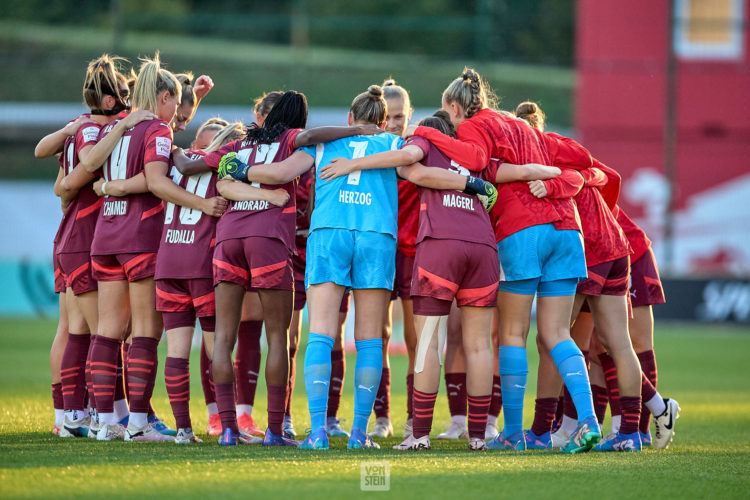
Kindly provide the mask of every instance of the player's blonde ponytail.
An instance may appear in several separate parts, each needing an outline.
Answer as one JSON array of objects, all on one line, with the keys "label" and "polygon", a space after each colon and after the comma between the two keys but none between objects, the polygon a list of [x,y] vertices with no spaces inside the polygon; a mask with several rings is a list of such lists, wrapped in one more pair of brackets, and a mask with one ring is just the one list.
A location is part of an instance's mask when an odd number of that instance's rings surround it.
[{"label": "player's blonde ponytail", "polygon": [[141,59],[142,63],[140,69],[135,85],[131,101],[133,110],[140,109],[147,110],[156,114],[157,110],[158,97],[163,91],[168,91],[171,96],[176,96],[179,102],[181,98],[181,85],[175,76],[170,72],[161,68],[158,51],[152,59],[147,58]]}]

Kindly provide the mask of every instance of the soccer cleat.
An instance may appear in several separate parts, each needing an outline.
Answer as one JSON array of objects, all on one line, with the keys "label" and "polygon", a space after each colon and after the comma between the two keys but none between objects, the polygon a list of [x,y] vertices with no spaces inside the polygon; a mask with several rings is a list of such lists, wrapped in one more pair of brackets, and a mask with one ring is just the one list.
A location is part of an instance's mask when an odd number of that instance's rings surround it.
[{"label": "soccer cleat", "polygon": [[526,449],[551,449],[551,433],[549,430],[541,435],[537,435],[530,429],[525,431]]},{"label": "soccer cleat", "polygon": [[241,413],[237,418],[237,422],[240,432],[253,436],[264,437],[265,433],[257,426],[253,419],[251,415],[246,413]]},{"label": "soccer cleat", "polygon": [[561,427],[556,431],[551,433],[550,439],[552,448],[561,448],[567,444],[570,440],[571,436]]},{"label": "soccer cleat", "polygon": [[67,438],[76,437],[68,431],[64,426],[59,428],[58,429],[58,437],[63,438]]},{"label": "soccer cleat", "polygon": [[174,440],[175,443],[180,444],[198,443],[202,443],[202,440],[196,436],[193,432],[191,428],[180,428],[177,430],[177,434]]},{"label": "soccer cleat", "polygon": [[148,415],[148,423],[158,432],[166,436],[176,437],[177,431],[168,427],[162,420],[155,415]]},{"label": "soccer cleat", "polygon": [[148,423],[143,427],[137,427],[130,422],[127,427],[124,437],[124,441],[149,441],[153,442],[164,441],[174,441],[174,437],[159,432],[152,423]]},{"label": "soccer cleat", "polygon": [[572,454],[590,451],[601,439],[601,431],[595,416],[590,416],[579,423],[571,438],[567,444],[561,449],[561,453],[565,453]]},{"label": "soccer cleat", "polygon": [[430,441],[429,436],[426,435],[419,438],[415,438],[411,433],[403,442],[397,445],[393,446],[393,450],[427,450],[431,449],[431,445]]},{"label": "soccer cleat", "polygon": [[340,420],[335,417],[328,417],[326,425],[326,432],[329,437],[349,437],[349,433],[342,428],[340,424],[341,424],[342,420]]},{"label": "soccer cleat", "polygon": [[270,428],[266,430],[262,444],[264,446],[292,446],[296,447],[300,445],[300,442],[295,439],[288,437],[285,432],[279,435],[272,432]]},{"label": "soccer cleat", "polygon": [[370,436],[364,433],[361,429],[357,428],[352,428],[351,434],[348,441],[347,448],[350,449],[361,449],[366,448],[379,449],[380,447],[378,443],[374,442]]},{"label": "soccer cleat", "polygon": [[206,433],[210,436],[221,436],[222,428],[219,413],[211,414],[208,419],[208,423]]},{"label": "soccer cleat", "polygon": [[639,430],[642,446],[643,447],[648,447],[652,446],[652,437],[650,431],[646,433],[640,432]]},{"label": "soccer cleat", "polygon": [[328,436],[324,427],[320,427],[314,431],[308,429],[308,436],[298,445],[298,449],[311,450],[329,450],[329,443]]},{"label": "soccer cleat", "polygon": [[640,451],[642,449],[639,432],[635,432],[630,434],[623,434],[618,432],[611,434],[603,441],[594,447],[594,451],[612,452],[614,451],[631,452]]},{"label": "soccer cleat", "polygon": [[495,438],[486,443],[488,450],[503,450],[524,451],[526,448],[526,443],[523,431],[521,430],[506,438],[503,433],[498,434]]},{"label": "soccer cleat", "polygon": [[413,429],[412,425],[413,421],[412,418],[408,418],[410,419],[407,419],[404,425],[404,432],[402,436],[403,438],[407,438],[412,435],[413,431]]},{"label": "soccer cleat", "polygon": [[224,429],[218,441],[219,445],[226,446],[234,446],[240,444],[244,445],[251,444],[262,444],[262,439],[256,436],[251,436],[246,434],[241,431],[237,435],[229,428],[226,429]]},{"label": "soccer cleat", "polygon": [[291,416],[285,416],[283,424],[283,432],[286,437],[290,439],[296,439],[296,432],[294,428]]},{"label": "soccer cleat", "polygon": [[484,439],[478,438],[470,438],[469,440],[468,449],[471,451],[484,451],[488,450],[487,444]]},{"label": "soccer cleat", "polygon": [[118,423],[119,424],[101,424],[99,430],[97,434],[97,440],[102,441],[107,441],[120,440],[124,439],[126,431],[122,425]]},{"label": "soccer cleat", "polygon": [[490,440],[494,438],[499,432],[495,424],[488,422],[486,427],[485,434],[485,440]]},{"label": "soccer cleat", "polygon": [[446,431],[438,435],[437,438],[439,440],[447,440],[466,439],[468,436],[468,431],[465,422],[458,422],[452,419]]},{"label": "soccer cleat", "polygon": [[[85,437],[89,434],[90,417],[74,420],[70,419],[68,413],[64,418],[63,428],[60,431],[60,437]],[[63,429],[67,435],[63,436]]]},{"label": "soccer cleat", "polygon": [[367,434],[372,437],[386,438],[393,435],[393,428],[390,419],[387,417],[377,417],[373,429]]},{"label": "soccer cleat", "polygon": [[95,410],[92,410],[90,417],[90,423],[88,432],[87,437],[97,439],[97,435],[101,425],[99,421],[98,416]]},{"label": "soccer cleat", "polygon": [[669,446],[673,439],[675,422],[679,417],[679,412],[681,408],[676,400],[668,398],[664,400],[666,407],[665,411],[661,415],[653,417],[654,427],[655,430],[652,443],[655,449],[665,449]]}]

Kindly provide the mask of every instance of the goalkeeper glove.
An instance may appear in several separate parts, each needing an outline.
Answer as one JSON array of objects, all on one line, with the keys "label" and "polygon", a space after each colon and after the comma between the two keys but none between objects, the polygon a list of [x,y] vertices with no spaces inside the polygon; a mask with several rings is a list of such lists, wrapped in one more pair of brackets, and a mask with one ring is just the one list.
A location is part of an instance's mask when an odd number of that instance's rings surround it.
[{"label": "goalkeeper glove", "polygon": [[498,193],[496,187],[491,183],[473,176],[467,176],[466,187],[463,192],[469,194],[477,196],[487,212],[490,212],[497,200]]},{"label": "goalkeeper glove", "polygon": [[250,166],[240,160],[234,151],[223,156],[220,162],[218,170],[218,175],[220,179],[229,176],[235,179],[243,181],[248,181],[247,176]]}]

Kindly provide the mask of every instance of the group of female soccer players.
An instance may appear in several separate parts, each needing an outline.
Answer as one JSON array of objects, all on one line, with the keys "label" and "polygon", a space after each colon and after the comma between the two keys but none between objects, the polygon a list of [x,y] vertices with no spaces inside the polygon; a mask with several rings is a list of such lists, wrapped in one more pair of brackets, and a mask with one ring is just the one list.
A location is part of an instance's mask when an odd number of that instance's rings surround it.
[{"label": "group of female soccer players", "polygon": [[[446,342],[446,379],[453,424],[440,438],[469,438],[469,450],[559,448],[564,452],[635,451],[652,442],[647,411],[654,415],[654,447],[665,448],[671,442],[679,405],[657,393],[651,306],[664,300],[649,239],[617,206],[621,178],[572,139],[544,131],[544,115],[534,103],[524,103],[513,113],[498,111],[490,89],[476,72],[468,68],[442,92],[442,110],[410,127],[412,109],[407,91],[390,79],[354,97],[345,127],[307,128],[307,99],[299,91],[271,92],[256,100],[256,122],[248,127],[214,118],[201,126],[189,151],[173,147],[173,131],[183,130],[214,83],[207,76],[173,75],[156,58],[143,60],[138,75],[120,73],[117,59],[104,55],[89,64],[82,91],[89,112],[39,141],[37,157],[59,155],[61,168],[54,188],[65,210],[54,248],[56,291],[60,292],[61,318],[51,356],[57,433],[62,437],[87,435],[102,440],[198,442],[189,415],[189,357],[196,319],[202,328],[201,375],[209,417],[208,433],[224,445],[257,444],[327,450],[330,436],[348,436],[348,448],[378,448],[373,438],[391,436],[389,353],[391,302],[401,296],[408,356],[408,418],[400,449],[427,449]],[[337,417],[345,370],[342,333],[351,291],[355,306],[354,333],[357,355],[354,380],[354,416],[350,432],[343,430]],[[303,441],[296,441],[290,410],[304,303],[308,306],[310,328],[304,358],[304,377],[312,427]],[[535,296],[540,360],[534,424],[524,431],[522,421],[527,372],[526,340]],[[154,413],[150,404],[158,366],[157,347],[166,330],[165,383],[178,430],[170,430]],[[251,415],[260,364],[260,334],[264,324],[268,346],[265,372],[269,424],[263,433]],[[603,441],[600,427],[607,404],[611,407],[613,430]],[[505,427],[498,434],[496,424],[502,406]],[[367,433],[373,407],[376,415],[374,429]]]}]

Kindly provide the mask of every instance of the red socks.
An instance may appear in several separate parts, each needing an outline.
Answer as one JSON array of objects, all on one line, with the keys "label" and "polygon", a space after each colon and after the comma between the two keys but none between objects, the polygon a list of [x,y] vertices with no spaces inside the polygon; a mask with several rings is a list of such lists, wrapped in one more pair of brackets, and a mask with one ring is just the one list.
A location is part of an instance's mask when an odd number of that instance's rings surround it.
[{"label": "red socks", "polygon": [[502,397],[500,375],[493,375],[493,385],[492,398],[489,411],[489,415],[496,417],[498,417],[501,411],[502,407]]},{"label": "red socks", "polygon": [[236,411],[234,393],[234,384],[230,383],[228,384],[215,384],[214,386],[216,398],[216,402],[219,413],[222,426],[222,430],[229,428],[236,434],[239,434],[236,416]]},{"label": "red socks", "polygon": [[261,353],[260,340],[262,332],[262,321],[242,321],[239,326],[237,345],[234,364],[236,392],[236,404],[253,405],[256,391],[261,361]]},{"label": "red socks", "polygon": [[374,404],[374,413],[377,418],[389,418],[390,414],[390,368],[383,367],[380,383]]},{"label": "red socks", "polygon": [[596,385],[591,386],[595,412],[597,420],[601,426],[604,420],[605,415],[607,406],[609,401],[607,394],[607,389],[603,387]]},{"label": "red socks", "polygon": [[414,373],[411,374],[407,374],[406,380],[407,392],[407,419],[413,419],[414,415]]},{"label": "red socks", "polygon": [[552,425],[558,405],[558,400],[557,396],[552,398],[537,398],[535,404],[535,410],[534,419],[531,430],[535,435],[539,436],[551,430]]},{"label": "red socks", "polygon": [[128,352],[127,369],[127,376],[129,391],[129,404],[131,413],[149,413],[150,400],[155,383],[158,362],[157,349],[159,340],[145,337],[137,337],[132,339]]},{"label": "red socks", "polygon": [[[641,367],[643,373],[655,389],[657,387],[658,375],[656,363],[655,354],[653,350],[648,350],[637,354]],[[641,416],[639,426],[641,432],[646,433],[649,431],[651,414],[645,405],[647,398],[642,393],[642,401],[644,404],[641,410]]]},{"label": "red socks", "polygon": [[484,439],[488,416],[492,395],[490,394],[485,396],[474,396],[468,395],[468,428],[469,438],[475,438]]},{"label": "red socks", "polygon": [[340,402],[343,392],[343,384],[346,367],[345,355],[343,350],[335,350],[331,352],[331,361],[332,365],[328,399],[327,413],[327,417],[336,417],[339,409]]},{"label": "red socks", "polygon": [[91,372],[92,384],[96,401],[96,408],[99,413],[113,413],[113,408],[117,370],[117,362],[121,341],[101,336],[96,336],[94,342],[91,352]]},{"label": "red socks", "polygon": [[214,391],[214,384],[211,371],[211,360],[208,358],[204,343],[201,341],[200,360],[201,384],[202,386],[206,405],[216,402],[216,397]]},{"label": "red socks", "polygon": [[617,372],[615,364],[612,358],[607,353],[601,353],[599,357],[602,369],[604,374],[609,400],[611,415],[613,417],[621,414],[619,388],[617,377]]},{"label": "red socks", "polygon": [[83,411],[86,392],[85,370],[86,366],[86,359],[88,354],[90,343],[90,334],[79,335],[69,334],[67,343],[63,354],[60,371],[61,376],[63,403],[66,410],[78,410]]},{"label": "red socks", "polygon": [[437,396],[437,392],[433,393],[424,393],[414,389],[413,394],[414,415],[413,420],[413,434],[414,438],[418,438],[429,435],[431,429],[433,417],[435,402]]},{"label": "red socks", "polygon": [[467,412],[466,373],[444,373],[449,409],[451,416],[462,415],[466,416]]},{"label": "red socks", "polygon": [[167,392],[178,429],[192,428],[189,410],[190,386],[189,359],[166,357],[164,374]]},{"label": "red socks", "polygon": [[285,409],[284,416],[292,417],[292,398],[296,377],[296,360],[297,348],[289,348],[289,375],[286,393]]},{"label": "red socks", "polygon": [[275,434],[280,435],[283,433],[283,425],[285,411],[285,407],[287,402],[287,393],[288,387],[287,385],[279,386],[274,386],[267,384],[267,392],[268,406],[267,410],[268,416],[268,429]]},{"label": "red socks", "polygon": [[637,432],[640,419],[641,405],[641,397],[629,397],[621,396],[620,401],[621,413],[622,417],[619,432],[623,434],[631,434]]}]

